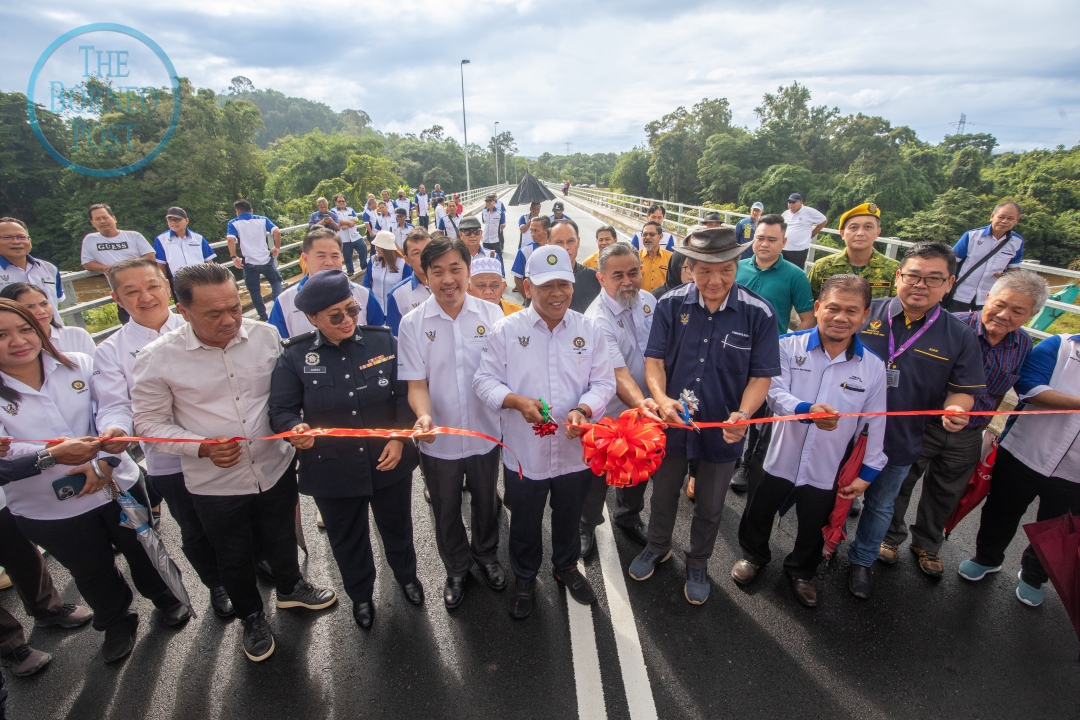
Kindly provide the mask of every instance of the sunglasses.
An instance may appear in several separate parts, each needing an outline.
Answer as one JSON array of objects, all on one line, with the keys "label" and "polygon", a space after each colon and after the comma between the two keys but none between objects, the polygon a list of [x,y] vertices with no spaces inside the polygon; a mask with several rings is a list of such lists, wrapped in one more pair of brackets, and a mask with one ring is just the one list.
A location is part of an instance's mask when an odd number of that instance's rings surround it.
[{"label": "sunglasses", "polygon": [[360,307],[355,303],[344,311],[339,310],[334,312],[326,317],[329,322],[333,325],[339,325],[344,322],[346,314],[353,319],[357,318],[360,312]]},{"label": "sunglasses", "polygon": [[482,230],[478,229],[468,229],[464,230],[460,230],[460,234],[464,236],[477,236],[482,235]]}]

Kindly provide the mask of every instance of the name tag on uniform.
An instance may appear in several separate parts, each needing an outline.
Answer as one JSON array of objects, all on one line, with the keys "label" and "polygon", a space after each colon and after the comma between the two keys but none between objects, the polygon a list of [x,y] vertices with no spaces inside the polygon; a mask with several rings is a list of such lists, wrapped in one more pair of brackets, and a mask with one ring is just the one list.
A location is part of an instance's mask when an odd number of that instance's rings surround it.
[{"label": "name tag on uniform", "polygon": [[305,374],[324,374],[327,372],[326,367],[322,366],[310,367],[312,366],[305,366],[303,369]]},{"label": "name tag on uniform", "polygon": [[900,372],[899,370],[894,368],[895,369],[886,369],[886,375],[887,387],[899,387]]}]

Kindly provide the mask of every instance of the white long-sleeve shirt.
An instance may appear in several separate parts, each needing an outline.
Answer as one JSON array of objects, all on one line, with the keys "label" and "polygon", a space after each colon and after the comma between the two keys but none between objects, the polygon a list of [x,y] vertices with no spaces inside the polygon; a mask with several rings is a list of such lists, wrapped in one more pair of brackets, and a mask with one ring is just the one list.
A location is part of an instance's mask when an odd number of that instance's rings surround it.
[{"label": "white long-sleeve shirt", "polygon": [[[433,296],[402,318],[398,333],[398,379],[408,381],[426,380],[432,407],[432,418],[435,425],[468,429],[499,438],[501,433],[499,412],[488,407],[473,391],[473,382],[487,336],[504,316],[501,307],[468,295],[456,318],[450,319]],[[421,443],[420,451],[432,458],[457,459],[489,453],[494,447],[491,442],[477,438],[441,435],[431,444]]]},{"label": "white long-sleeve shirt", "polygon": [[[94,375],[92,381],[93,390],[98,403],[98,423],[102,429],[117,427],[133,433],[131,390],[134,384],[133,370],[136,356],[150,343],[165,334],[186,324],[181,316],[170,312],[169,317],[159,331],[142,326],[133,320],[123,326],[100,345],[94,357]],[[156,476],[168,475],[182,472],[180,456],[161,452],[154,443],[142,443],[148,474]]]},{"label": "white long-sleeve shirt", "polygon": [[[585,469],[580,441],[566,439],[563,427],[568,412],[579,405],[587,405],[597,419],[602,416],[616,389],[614,370],[603,332],[595,322],[572,310],[568,311],[552,332],[534,308],[530,307],[501,319],[488,335],[473,385],[478,396],[492,409],[501,412],[504,443],[512,449],[513,457],[504,452],[504,464],[512,471],[518,471],[514,459],[520,462],[525,478],[547,479]],[[561,426],[555,434],[542,438],[535,435],[532,425],[516,410],[501,407],[509,393],[544,399],[551,407],[551,418]]]},{"label": "white long-sleeve shirt", "polygon": [[[93,359],[84,353],[65,353],[66,358],[75,364],[75,368],[67,368],[46,353],[42,353],[43,383],[38,391],[4,374],[4,385],[18,391],[23,397],[17,401],[0,400],[0,436],[27,439],[45,440],[60,437],[94,436],[111,426],[96,424],[94,418]],[[64,477],[73,467],[58,464],[39,475],[8,484],[5,488],[7,505],[14,515],[35,519],[65,519],[84,514],[111,501],[101,492],[59,500],[52,482]],[[121,490],[128,490],[138,478],[138,467],[126,453],[111,456],[99,452],[98,457],[116,457],[121,463],[113,470],[113,478]],[[45,447],[44,443],[13,442],[10,451],[11,456],[35,453]]]},{"label": "white long-sleeve shirt", "polygon": [[[282,347],[277,329],[266,323],[244,319],[237,335],[222,349],[201,343],[188,323],[151,342],[135,358],[131,395],[136,432],[142,436],[171,438],[258,437],[272,435],[268,412],[271,376]],[[208,458],[200,458],[198,443],[158,443],[160,451],[180,455],[187,490],[198,495],[241,495],[258,493],[274,486],[294,458],[294,450],[286,440],[243,442],[241,461],[230,468],[219,468]]]},{"label": "white long-sleeve shirt", "polygon": [[[855,337],[847,351],[832,358],[824,351],[816,328],[781,336],[780,341],[781,375],[772,378],[768,395],[769,407],[778,415],[804,414],[815,404],[826,403],[841,413],[885,412],[887,391],[884,362]],[[766,472],[794,483],[827,490],[832,488],[848,444],[869,422],[869,431],[860,479],[872,482],[888,461],[883,451],[886,417],[842,418],[835,430],[825,431],[808,421],[776,423],[764,465]]]},{"label": "white long-sleeve shirt", "polygon": [[[614,368],[627,367],[632,377],[646,397],[650,396],[645,380],[645,362],[644,353],[652,326],[653,314],[657,301],[650,292],[638,291],[638,301],[634,308],[628,309],[623,307],[603,289],[585,312],[585,317],[595,320],[605,333]],[[605,414],[609,417],[617,417],[628,407],[616,396],[611,401]]]}]

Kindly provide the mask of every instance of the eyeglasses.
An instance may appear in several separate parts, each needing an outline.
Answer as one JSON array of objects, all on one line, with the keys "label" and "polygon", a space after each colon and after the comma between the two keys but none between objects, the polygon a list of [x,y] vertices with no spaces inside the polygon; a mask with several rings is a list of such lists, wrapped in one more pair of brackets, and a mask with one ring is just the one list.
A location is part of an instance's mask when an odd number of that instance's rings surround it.
[{"label": "eyeglasses", "polygon": [[643,238],[656,238],[660,235],[654,232],[652,233],[642,233],[641,236]]},{"label": "eyeglasses", "polygon": [[30,239],[28,235],[0,235],[0,241],[10,242],[13,241],[18,241],[25,242]]},{"label": "eyeglasses", "polygon": [[166,219],[167,222],[179,222],[183,220],[183,218],[172,216],[167,216]]},{"label": "eyeglasses", "polygon": [[906,273],[901,273],[900,277],[905,284],[914,286],[922,282],[929,288],[939,288],[946,282],[948,278],[937,276],[926,277],[914,274]]},{"label": "eyeglasses", "polygon": [[477,236],[482,235],[482,230],[478,229],[468,229],[464,230],[460,230],[460,234],[464,236]]},{"label": "eyeglasses", "polygon": [[345,319],[346,314],[353,319],[357,318],[360,312],[360,307],[355,303],[344,311],[338,310],[327,316],[327,320],[333,325],[340,325]]}]

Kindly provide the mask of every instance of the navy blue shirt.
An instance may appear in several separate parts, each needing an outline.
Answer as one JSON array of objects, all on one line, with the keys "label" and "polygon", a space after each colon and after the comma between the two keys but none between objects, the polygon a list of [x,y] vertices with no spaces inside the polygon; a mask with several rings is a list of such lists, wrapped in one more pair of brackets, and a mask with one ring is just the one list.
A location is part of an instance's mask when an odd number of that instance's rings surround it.
[{"label": "navy blue shirt", "polygon": [[[699,400],[699,409],[692,419],[702,422],[724,422],[739,408],[744,390],[751,378],[777,376],[781,374],[778,325],[771,305],[758,295],[738,285],[733,287],[724,304],[713,314],[702,304],[696,285],[688,283],[669,292],[658,302],[645,357],[664,360],[668,395],[676,399],[684,389],[692,390]],[[667,454],[718,463],[734,462],[742,454],[743,441],[733,444],[725,443],[721,428],[710,428],[697,432],[680,429],[667,429]]]},{"label": "navy blue shirt", "polygon": [[[981,348],[974,330],[955,316],[942,309],[936,321],[925,334],[889,365],[888,316],[892,314],[895,349],[899,348],[923,326],[933,310],[908,326],[900,299],[894,298],[872,299],[868,322],[859,330],[859,339],[891,367],[900,370],[899,385],[888,389],[888,411],[941,409],[944,394],[955,392],[976,395],[986,392]],[[884,448],[890,465],[910,465],[917,460],[921,452],[923,434],[928,421],[941,422],[938,417],[917,416],[913,417],[889,417],[887,421]]]}]

